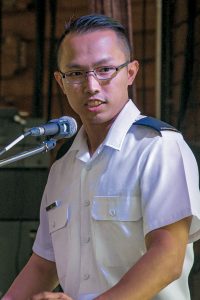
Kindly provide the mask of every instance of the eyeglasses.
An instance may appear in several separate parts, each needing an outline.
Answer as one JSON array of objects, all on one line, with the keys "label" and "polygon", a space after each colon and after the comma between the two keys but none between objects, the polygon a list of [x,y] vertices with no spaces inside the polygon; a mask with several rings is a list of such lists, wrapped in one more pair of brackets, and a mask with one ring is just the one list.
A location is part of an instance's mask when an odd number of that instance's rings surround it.
[{"label": "eyeglasses", "polygon": [[90,71],[76,70],[74,70],[64,73],[60,71],[59,71],[62,75],[62,76],[66,81],[67,83],[71,84],[80,83],[84,82],[84,81],[89,73],[93,73],[94,77],[98,80],[100,81],[109,80],[113,78],[117,75],[120,70],[129,64],[128,60],[127,62],[124,63],[116,67],[114,66],[104,66],[98,67]]}]

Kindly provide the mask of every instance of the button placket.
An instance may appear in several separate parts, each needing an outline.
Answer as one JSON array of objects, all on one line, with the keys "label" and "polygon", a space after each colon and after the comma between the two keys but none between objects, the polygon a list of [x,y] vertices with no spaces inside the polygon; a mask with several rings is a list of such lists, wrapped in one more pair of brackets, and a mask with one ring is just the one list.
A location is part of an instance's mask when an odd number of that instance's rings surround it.
[{"label": "button placket", "polygon": [[81,174],[81,267],[80,271],[81,279],[81,286],[85,286],[86,281],[88,281],[91,275],[90,276],[89,269],[90,271],[89,263],[88,258],[89,260],[91,250],[90,235],[90,202],[88,198],[89,198],[90,191],[88,190],[90,177],[91,164],[87,165],[87,163]]}]

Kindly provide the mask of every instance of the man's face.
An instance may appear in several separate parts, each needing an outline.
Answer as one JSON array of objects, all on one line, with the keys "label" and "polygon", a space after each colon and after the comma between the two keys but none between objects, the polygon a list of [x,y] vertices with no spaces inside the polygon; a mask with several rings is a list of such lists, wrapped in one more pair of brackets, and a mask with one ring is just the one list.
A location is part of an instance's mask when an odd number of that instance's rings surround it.
[{"label": "man's face", "polygon": [[[67,83],[65,78],[61,79],[61,75],[58,71],[55,74],[56,79],[66,95],[70,105],[73,109],[80,117],[84,125],[95,124],[111,124],[128,100],[128,85],[131,85],[134,79],[138,69],[138,62],[134,61],[127,66],[121,69],[115,77],[110,80],[102,81],[98,80],[94,77],[93,73],[89,73],[82,83],[75,83],[73,84]],[[59,58],[59,66],[61,71],[65,73],[70,71],[79,70],[89,71],[95,68],[105,66],[118,66],[124,63],[128,60],[126,56],[124,47],[114,31],[110,30],[101,30],[82,34],[70,34],[66,36],[62,43]]]}]

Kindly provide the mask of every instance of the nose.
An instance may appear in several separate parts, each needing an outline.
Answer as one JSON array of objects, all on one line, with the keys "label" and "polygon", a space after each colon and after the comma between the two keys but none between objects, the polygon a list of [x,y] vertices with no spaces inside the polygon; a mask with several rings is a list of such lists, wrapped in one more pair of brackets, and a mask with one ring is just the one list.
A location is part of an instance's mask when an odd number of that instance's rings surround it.
[{"label": "nose", "polygon": [[85,90],[87,93],[94,94],[98,93],[100,91],[100,87],[101,87],[99,82],[94,73],[92,72],[94,71],[91,71],[87,72],[85,80]]}]

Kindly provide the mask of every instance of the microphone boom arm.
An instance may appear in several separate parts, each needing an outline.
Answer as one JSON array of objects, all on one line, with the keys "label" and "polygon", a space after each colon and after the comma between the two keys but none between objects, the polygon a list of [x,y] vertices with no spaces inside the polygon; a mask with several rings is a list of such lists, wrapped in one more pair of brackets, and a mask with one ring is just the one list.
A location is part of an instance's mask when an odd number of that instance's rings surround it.
[{"label": "microphone boom arm", "polygon": [[18,143],[26,137],[30,135],[32,133],[28,131],[18,137],[13,141],[5,147],[1,149],[0,150],[0,155],[4,154],[5,152],[9,150]]},{"label": "microphone boom arm", "polygon": [[47,152],[55,148],[56,144],[56,140],[54,139],[49,139],[51,140],[42,141],[44,142],[40,145],[36,147],[26,151],[20,153],[8,158],[1,160],[0,161],[0,167],[7,165],[22,159],[38,154],[43,152]]}]

